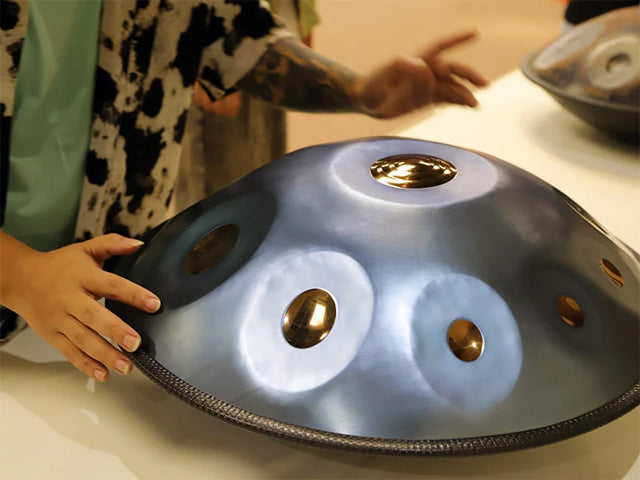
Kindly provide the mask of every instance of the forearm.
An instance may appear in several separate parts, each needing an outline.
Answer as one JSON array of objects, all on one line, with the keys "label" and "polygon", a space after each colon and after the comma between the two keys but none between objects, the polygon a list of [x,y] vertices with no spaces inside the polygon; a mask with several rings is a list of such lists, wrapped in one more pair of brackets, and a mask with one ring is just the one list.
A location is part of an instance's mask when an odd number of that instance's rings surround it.
[{"label": "forearm", "polygon": [[261,58],[258,63],[238,84],[239,88],[249,94],[277,106],[293,110],[312,112],[363,112],[358,96],[357,87],[358,75],[344,66],[322,56],[293,39],[285,38],[272,45]]},{"label": "forearm", "polygon": [[290,38],[283,39],[269,47],[257,64],[237,85],[242,90],[279,107],[310,112],[358,112],[377,118],[394,118],[433,104],[450,103],[474,107],[478,103],[466,82],[479,87],[487,84],[486,78],[471,68],[457,62],[448,62],[441,59],[442,53],[475,37],[475,32],[466,31],[441,39],[430,46],[416,57],[398,57],[370,73],[360,76],[347,68],[316,53]]},{"label": "forearm", "polygon": [[13,309],[18,308],[18,296],[26,281],[28,281],[29,269],[28,264],[33,257],[39,254],[39,253],[6,233],[0,231],[0,304],[8,308]]}]

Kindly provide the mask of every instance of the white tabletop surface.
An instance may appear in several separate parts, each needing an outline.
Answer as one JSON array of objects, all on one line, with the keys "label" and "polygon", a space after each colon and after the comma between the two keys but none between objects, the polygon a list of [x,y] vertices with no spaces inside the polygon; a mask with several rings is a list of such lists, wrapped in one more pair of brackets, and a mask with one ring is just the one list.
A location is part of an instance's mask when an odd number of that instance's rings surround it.
[{"label": "white tabletop surface", "polygon": [[[354,454],[290,444],[232,426],[196,410],[169,395],[137,371],[126,377],[112,376],[106,384],[98,384],[72,368],[54,349],[27,330],[0,351],[0,479],[120,479],[333,478],[375,478],[606,479],[640,479],[640,408],[593,432],[557,444],[506,454],[460,458],[411,458]],[[514,71],[477,95],[482,105],[477,111],[453,106],[433,111],[422,121],[401,131],[397,135],[426,139],[484,151],[534,173],[568,194],[610,231],[633,248],[640,252],[640,161],[636,148],[615,142],[566,113],[539,89]]]}]

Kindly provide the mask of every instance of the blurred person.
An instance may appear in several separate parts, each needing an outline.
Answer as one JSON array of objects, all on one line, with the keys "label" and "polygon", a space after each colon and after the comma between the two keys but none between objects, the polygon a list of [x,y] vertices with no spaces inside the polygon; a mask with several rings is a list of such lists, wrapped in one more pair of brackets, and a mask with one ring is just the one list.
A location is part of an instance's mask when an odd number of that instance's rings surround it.
[{"label": "blurred person", "polygon": [[[287,134],[286,111],[240,91],[232,93],[219,100],[212,101],[197,81],[194,85],[194,101],[190,108],[186,125],[178,175],[173,198],[172,213],[181,211],[258,168],[286,154]],[[299,40],[310,47],[312,32],[319,20],[314,0],[269,0],[270,7],[285,23],[289,31]]]}]

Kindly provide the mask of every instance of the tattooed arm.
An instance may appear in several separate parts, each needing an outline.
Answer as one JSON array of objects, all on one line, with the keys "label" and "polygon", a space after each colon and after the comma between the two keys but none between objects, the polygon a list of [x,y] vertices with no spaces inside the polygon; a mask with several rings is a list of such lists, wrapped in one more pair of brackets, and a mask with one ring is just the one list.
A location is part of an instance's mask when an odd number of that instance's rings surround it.
[{"label": "tattooed arm", "polygon": [[479,74],[465,65],[444,61],[439,57],[443,51],[473,38],[475,33],[462,33],[437,42],[415,58],[398,58],[370,74],[362,76],[288,38],[280,41],[271,46],[253,69],[237,85],[242,90],[275,105],[288,109],[312,112],[357,112],[380,118],[389,118],[401,115],[430,104],[445,102],[474,106],[478,104],[471,91],[458,80],[466,80],[477,86],[486,85],[487,81]]},{"label": "tattooed arm", "polygon": [[313,112],[348,112],[359,111],[356,89],[358,75],[347,68],[319,54],[290,38],[286,38],[274,44],[267,50],[258,63],[237,85],[240,89],[269,103],[289,109]]}]

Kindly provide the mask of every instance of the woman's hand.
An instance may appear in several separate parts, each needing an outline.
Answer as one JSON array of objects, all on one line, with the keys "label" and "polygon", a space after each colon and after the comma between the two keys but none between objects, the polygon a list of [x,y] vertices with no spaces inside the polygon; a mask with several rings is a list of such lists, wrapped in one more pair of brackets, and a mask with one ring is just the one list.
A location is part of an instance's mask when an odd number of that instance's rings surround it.
[{"label": "woman's hand", "polygon": [[464,32],[446,38],[437,42],[422,52],[417,58],[398,58],[371,74],[359,79],[356,90],[363,112],[377,118],[390,118],[405,114],[428,105],[445,102],[466,105],[472,107],[477,106],[477,101],[472,93],[461,81],[466,81],[476,86],[484,86],[489,83],[482,75],[465,65],[454,62],[448,62],[442,59],[441,55],[444,51],[473,39],[477,35],[473,32]]},{"label": "woman's hand", "polygon": [[112,234],[44,253],[33,250],[9,236],[2,233],[2,248],[3,276],[11,278],[11,287],[3,281],[2,304],[20,314],[37,334],[53,345],[78,369],[101,382],[106,380],[110,369],[124,375],[131,371],[132,365],[126,356],[106,340],[103,336],[115,342],[127,351],[132,352],[139,347],[141,340],[139,334],[96,300],[106,298],[124,303],[150,313],[156,312],[160,306],[160,301],[153,293],[113,273],[105,272],[102,268],[104,261],[115,255],[128,255],[136,252],[143,243],[139,241]]}]

